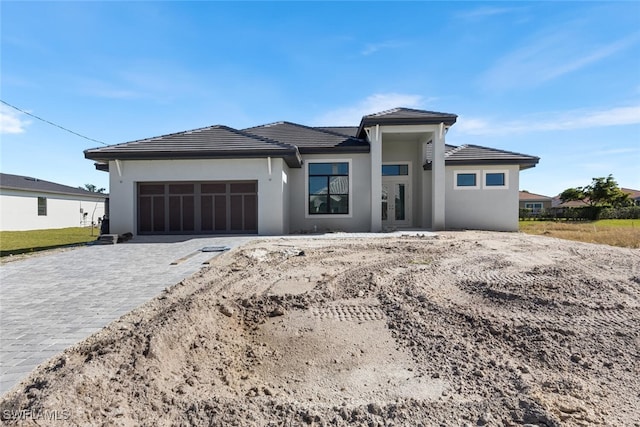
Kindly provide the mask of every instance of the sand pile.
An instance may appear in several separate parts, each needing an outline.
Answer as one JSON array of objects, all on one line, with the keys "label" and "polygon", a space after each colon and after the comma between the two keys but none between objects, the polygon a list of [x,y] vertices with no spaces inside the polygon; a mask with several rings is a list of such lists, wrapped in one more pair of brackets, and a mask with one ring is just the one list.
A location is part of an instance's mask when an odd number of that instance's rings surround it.
[{"label": "sand pile", "polygon": [[305,239],[260,241],[221,255],[212,266],[167,290],[163,294],[37,369],[27,380],[2,397],[0,414],[6,424],[30,424],[34,419],[16,414],[59,415],[59,425],[336,425],[397,426],[408,425],[639,425],[640,407],[640,251],[606,247],[518,234],[466,232],[441,234],[438,238],[413,237],[381,239],[320,240]]}]

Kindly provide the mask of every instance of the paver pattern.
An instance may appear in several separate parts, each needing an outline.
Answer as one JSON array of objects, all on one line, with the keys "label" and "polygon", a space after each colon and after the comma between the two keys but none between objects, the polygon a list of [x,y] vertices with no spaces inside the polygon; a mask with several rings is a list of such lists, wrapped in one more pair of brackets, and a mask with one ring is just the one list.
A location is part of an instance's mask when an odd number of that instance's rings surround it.
[{"label": "paver pattern", "polygon": [[197,251],[206,246],[224,246],[235,247],[256,238],[256,236],[192,237],[155,237],[138,237],[127,243],[112,245],[89,246],[31,257],[0,266],[0,394],[5,393],[38,365],[73,344],[85,338],[156,295],[166,287],[176,283],[203,267],[217,253]]}]

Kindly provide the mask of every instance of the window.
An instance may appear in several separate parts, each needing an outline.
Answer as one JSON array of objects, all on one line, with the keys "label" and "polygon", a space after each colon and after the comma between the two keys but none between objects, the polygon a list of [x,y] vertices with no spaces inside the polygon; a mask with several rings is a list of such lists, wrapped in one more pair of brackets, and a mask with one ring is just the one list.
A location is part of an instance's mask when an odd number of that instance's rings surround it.
[{"label": "window", "polygon": [[528,202],[524,204],[526,209],[538,210],[542,210],[543,205],[542,204],[541,202]]},{"label": "window", "polygon": [[504,173],[487,173],[485,176],[485,185],[488,186],[504,186],[505,184],[505,178]]},{"label": "window", "polygon": [[457,177],[457,185],[460,186],[476,186],[476,175],[474,174],[458,174]]},{"label": "window", "polygon": [[483,178],[484,183],[483,188],[488,189],[508,189],[508,170],[489,170],[489,171],[483,171],[484,179]]},{"label": "window", "polygon": [[476,189],[480,188],[478,180],[479,171],[454,171],[454,189]]},{"label": "window", "polygon": [[46,216],[47,214],[47,198],[45,197],[38,197],[38,216]]},{"label": "window", "polygon": [[349,180],[350,162],[328,162],[326,163],[308,163],[308,211],[309,215],[349,215],[349,202],[350,184]]},{"label": "window", "polygon": [[382,176],[407,176],[409,173],[408,168],[408,164],[389,164],[387,165],[382,165]]}]

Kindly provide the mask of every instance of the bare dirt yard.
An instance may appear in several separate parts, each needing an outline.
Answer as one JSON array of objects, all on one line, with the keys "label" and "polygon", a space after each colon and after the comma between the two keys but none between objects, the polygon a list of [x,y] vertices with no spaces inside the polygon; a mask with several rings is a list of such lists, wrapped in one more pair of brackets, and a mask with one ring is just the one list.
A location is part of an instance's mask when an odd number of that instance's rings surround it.
[{"label": "bare dirt yard", "polygon": [[[0,399],[1,416],[7,425],[174,425],[255,426],[280,425],[381,426],[513,426],[640,425],[640,251],[514,233],[448,232],[432,237],[261,240],[222,255],[210,266],[39,367],[30,377]],[[52,413],[60,419],[57,423],[41,421]]]}]

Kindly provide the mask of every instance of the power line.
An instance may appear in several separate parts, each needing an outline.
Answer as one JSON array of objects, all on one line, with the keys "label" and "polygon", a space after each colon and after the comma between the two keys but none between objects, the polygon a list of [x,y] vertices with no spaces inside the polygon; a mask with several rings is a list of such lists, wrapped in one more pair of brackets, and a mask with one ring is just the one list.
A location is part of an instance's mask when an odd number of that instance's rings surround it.
[{"label": "power line", "polygon": [[98,143],[106,146],[110,144],[108,144],[102,141],[91,138],[78,133],[62,126],[28,112],[21,109],[1,99],[0,100],[1,103],[22,113],[41,121],[63,130],[70,133],[90,141]]}]

